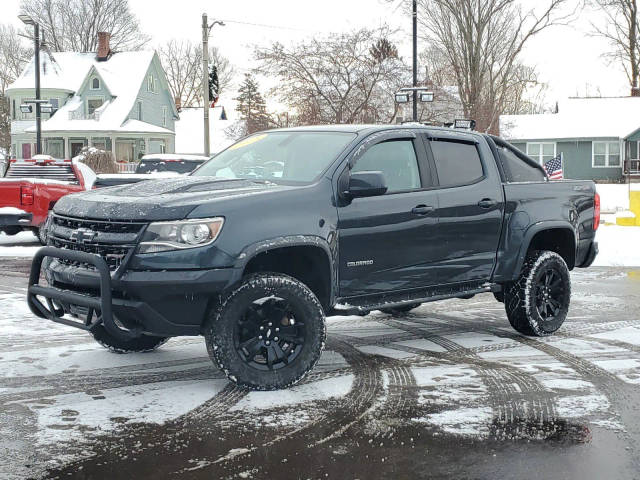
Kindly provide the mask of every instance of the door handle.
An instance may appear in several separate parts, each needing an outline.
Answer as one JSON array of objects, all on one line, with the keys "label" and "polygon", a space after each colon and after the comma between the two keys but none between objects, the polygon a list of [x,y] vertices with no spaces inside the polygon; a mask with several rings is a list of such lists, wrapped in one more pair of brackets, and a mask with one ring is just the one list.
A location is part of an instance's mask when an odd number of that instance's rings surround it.
[{"label": "door handle", "polygon": [[481,208],[488,209],[496,205],[497,203],[495,200],[486,198],[479,201],[478,204]]},{"label": "door handle", "polygon": [[434,207],[432,206],[422,205],[418,205],[412,209],[411,213],[417,215],[426,215],[434,211]]}]

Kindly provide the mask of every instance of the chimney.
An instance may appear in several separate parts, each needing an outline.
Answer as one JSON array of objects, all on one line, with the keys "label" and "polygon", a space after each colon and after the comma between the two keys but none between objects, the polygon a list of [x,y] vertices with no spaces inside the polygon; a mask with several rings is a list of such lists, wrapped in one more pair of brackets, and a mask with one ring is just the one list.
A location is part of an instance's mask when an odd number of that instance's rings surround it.
[{"label": "chimney", "polygon": [[111,54],[110,45],[110,33],[106,32],[98,32],[98,49],[96,57],[98,61],[103,61],[108,60]]},{"label": "chimney", "polygon": [[631,96],[634,97],[640,97],[640,87],[632,87],[631,90]]},{"label": "chimney", "polygon": [[175,102],[176,109],[179,113],[181,110],[181,97],[177,96],[176,96],[174,100]]}]

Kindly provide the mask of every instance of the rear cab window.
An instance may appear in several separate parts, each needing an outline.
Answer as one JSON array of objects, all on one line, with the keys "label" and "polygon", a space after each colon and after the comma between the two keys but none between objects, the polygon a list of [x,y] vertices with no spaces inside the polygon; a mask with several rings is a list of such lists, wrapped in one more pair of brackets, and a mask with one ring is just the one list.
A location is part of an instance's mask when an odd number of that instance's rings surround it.
[{"label": "rear cab window", "polygon": [[483,165],[476,144],[452,139],[429,139],[429,143],[433,157],[439,185],[441,187],[452,187],[468,185],[475,183],[483,179],[485,175]]},{"label": "rear cab window", "polygon": [[544,172],[539,168],[528,163],[513,149],[506,145],[498,144],[496,146],[500,162],[501,162],[507,183],[532,182],[542,182],[546,180]]}]

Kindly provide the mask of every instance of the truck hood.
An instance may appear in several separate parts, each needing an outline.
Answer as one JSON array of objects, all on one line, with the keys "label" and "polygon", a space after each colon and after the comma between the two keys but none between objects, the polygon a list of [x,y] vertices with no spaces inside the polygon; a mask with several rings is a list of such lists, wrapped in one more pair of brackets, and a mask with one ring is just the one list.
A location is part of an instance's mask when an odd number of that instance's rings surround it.
[{"label": "truck hood", "polygon": [[185,177],[152,180],[131,184],[93,190],[65,196],[55,205],[54,212],[61,215],[104,220],[176,220],[186,218],[194,208],[206,204],[294,188],[266,182],[256,182],[240,179],[221,179],[213,177],[200,177],[189,176]]}]

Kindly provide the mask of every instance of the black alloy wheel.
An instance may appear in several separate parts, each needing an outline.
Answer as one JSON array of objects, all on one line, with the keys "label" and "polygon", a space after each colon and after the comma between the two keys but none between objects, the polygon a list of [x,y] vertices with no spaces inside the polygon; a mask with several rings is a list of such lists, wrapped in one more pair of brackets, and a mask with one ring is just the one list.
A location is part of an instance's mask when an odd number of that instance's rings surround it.
[{"label": "black alloy wheel", "polygon": [[535,299],[535,306],[538,314],[544,322],[553,322],[560,313],[566,302],[567,293],[560,272],[556,270],[554,266],[550,266],[545,270],[539,273],[534,291]]},{"label": "black alloy wheel", "polygon": [[289,302],[279,297],[271,296],[256,300],[247,306],[245,313],[239,319],[236,327],[235,342],[236,350],[244,362],[253,368],[260,370],[276,370],[284,367],[297,358],[303,348],[305,340],[305,326],[303,322],[298,320],[296,315]]},{"label": "black alloy wheel", "polygon": [[543,336],[550,335],[561,327],[567,316],[570,303],[571,287],[570,274],[566,263],[560,255],[552,251],[533,251],[528,254],[517,280],[505,286],[504,293],[505,308],[509,321],[513,328],[524,335],[533,336]]}]

